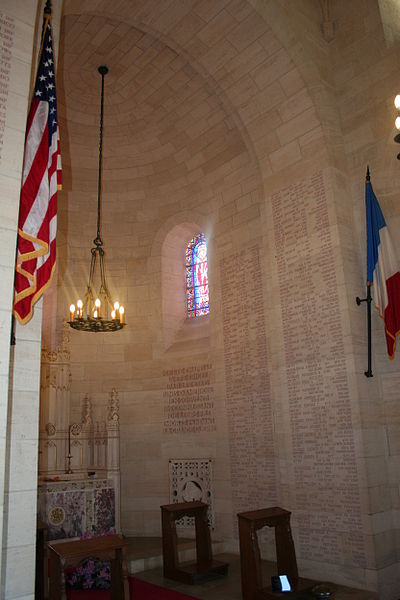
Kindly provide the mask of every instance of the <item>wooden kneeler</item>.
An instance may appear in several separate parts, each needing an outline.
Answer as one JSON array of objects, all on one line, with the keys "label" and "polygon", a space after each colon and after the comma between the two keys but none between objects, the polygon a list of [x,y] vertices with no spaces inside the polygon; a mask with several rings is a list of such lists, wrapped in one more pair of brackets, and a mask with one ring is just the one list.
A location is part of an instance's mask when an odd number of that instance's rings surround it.
[{"label": "wooden kneeler", "polygon": [[[265,509],[238,513],[242,590],[242,600],[269,600],[284,596],[295,597],[297,593],[307,591],[319,582],[299,577],[294,544],[291,532],[290,521],[291,512],[278,507],[273,507]],[[292,587],[292,592],[281,593],[272,591],[271,586],[263,588],[262,580],[261,559],[258,542],[257,531],[266,526],[275,527],[275,538],[277,562],[277,570],[279,575],[287,575]]]},{"label": "wooden kneeler", "polygon": [[[207,519],[208,504],[197,501],[165,505],[161,506],[162,522],[163,558],[164,577],[188,584],[198,583],[222,575],[226,575],[228,570],[228,564],[213,560],[212,555],[211,539]],[[178,550],[178,541],[175,522],[184,516],[195,517],[196,543],[196,562],[179,563]]]}]

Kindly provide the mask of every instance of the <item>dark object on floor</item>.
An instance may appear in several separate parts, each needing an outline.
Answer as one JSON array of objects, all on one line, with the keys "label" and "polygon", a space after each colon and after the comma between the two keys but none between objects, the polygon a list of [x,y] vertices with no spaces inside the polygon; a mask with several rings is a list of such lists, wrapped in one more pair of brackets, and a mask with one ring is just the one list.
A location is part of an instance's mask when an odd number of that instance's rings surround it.
[{"label": "dark object on floor", "polygon": [[321,584],[312,588],[312,593],[314,597],[318,600],[328,600],[333,594],[332,589],[326,584]]},{"label": "dark object on floor", "polygon": [[279,575],[275,576],[271,576],[271,587],[273,592],[284,592],[291,591],[291,585],[287,576],[285,575]]}]

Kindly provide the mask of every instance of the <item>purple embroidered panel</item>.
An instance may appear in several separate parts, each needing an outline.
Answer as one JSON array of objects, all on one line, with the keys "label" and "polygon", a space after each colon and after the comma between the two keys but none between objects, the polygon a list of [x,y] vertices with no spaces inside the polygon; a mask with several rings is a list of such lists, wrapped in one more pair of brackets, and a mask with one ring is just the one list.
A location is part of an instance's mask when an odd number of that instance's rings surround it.
[{"label": "purple embroidered panel", "polygon": [[93,480],[95,481],[81,480],[62,482],[53,482],[40,485],[38,497],[38,513],[40,517],[48,526],[48,536],[49,540],[64,538],[79,537],[81,538],[107,534],[115,529],[115,491],[109,480]]},{"label": "purple embroidered panel", "polygon": [[81,537],[86,529],[85,492],[79,491],[64,492],[48,495],[45,509],[48,522],[49,531],[48,532],[49,539],[55,539],[77,537]]},{"label": "purple embroidered panel", "polygon": [[208,273],[207,250],[207,243],[204,234],[200,233],[192,239],[187,246],[186,251],[186,286],[187,308],[187,316],[190,318],[209,314],[209,296]]},{"label": "purple embroidered panel", "polygon": [[115,496],[113,487],[108,489],[96,490],[94,494],[94,517],[93,530],[97,535],[106,533],[112,530],[115,526]]}]

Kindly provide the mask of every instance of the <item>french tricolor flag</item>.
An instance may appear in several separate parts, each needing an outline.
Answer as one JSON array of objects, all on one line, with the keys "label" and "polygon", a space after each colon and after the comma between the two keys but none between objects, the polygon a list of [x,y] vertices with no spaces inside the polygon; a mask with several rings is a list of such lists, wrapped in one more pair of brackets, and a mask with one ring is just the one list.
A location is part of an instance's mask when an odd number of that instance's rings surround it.
[{"label": "french tricolor flag", "polygon": [[400,276],[399,265],[394,252],[393,247],[384,217],[371,185],[368,173],[366,183],[366,197],[367,251],[367,285],[372,285],[372,295],[380,316],[384,319],[387,348],[390,359],[393,359],[396,346],[396,337],[400,332]]}]

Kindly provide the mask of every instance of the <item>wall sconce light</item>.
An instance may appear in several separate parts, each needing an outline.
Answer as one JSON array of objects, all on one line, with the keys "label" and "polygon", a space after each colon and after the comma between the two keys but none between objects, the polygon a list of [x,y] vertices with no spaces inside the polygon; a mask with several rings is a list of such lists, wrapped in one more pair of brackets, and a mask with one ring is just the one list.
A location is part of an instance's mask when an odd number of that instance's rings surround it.
[{"label": "wall sconce light", "polygon": [[[395,125],[396,129],[400,131],[400,94],[397,94],[394,100],[394,105],[398,112],[398,114],[395,120]],[[394,140],[396,143],[400,143],[400,133],[397,133],[395,137],[394,136]],[[400,153],[397,154],[397,159],[400,160]]]}]

